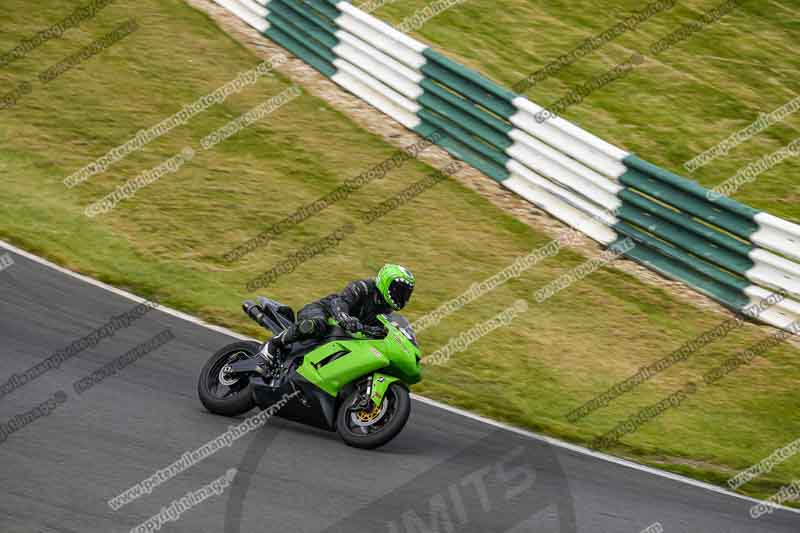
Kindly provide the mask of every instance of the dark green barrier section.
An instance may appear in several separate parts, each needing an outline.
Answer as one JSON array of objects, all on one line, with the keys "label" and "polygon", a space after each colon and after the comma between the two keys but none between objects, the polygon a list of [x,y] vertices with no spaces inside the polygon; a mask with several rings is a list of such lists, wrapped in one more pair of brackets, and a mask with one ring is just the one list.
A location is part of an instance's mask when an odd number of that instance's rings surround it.
[{"label": "dark green barrier section", "polygon": [[488,144],[474,138],[470,132],[457,123],[449,119],[433,113],[426,109],[421,109],[417,114],[420,118],[467,146],[474,151],[481,154],[484,158],[504,167],[508,160],[510,159],[507,155]]},{"label": "dark green barrier section", "polygon": [[[629,239],[636,243],[636,247],[623,252],[625,256],[667,277],[684,283],[737,311],[750,303],[743,291],[752,284],[743,276],[755,266],[748,255],[754,248],[748,238],[759,229],[754,220],[759,211],[724,197],[711,197],[702,186],[632,155],[623,161],[629,170],[618,179],[626,188],[618,194],[623,203],[616,214],[620,221],[612,227],[621,237],[608,248],[622,252],[624,242]],[[511,158],[504,152],[514,144],[509,134],[514,128],[509,119],[518,112],[512,102],[518,95],[431,49],[422,52],[428,62],[420,68],[425,77],[420,83],[423,93],[416,101],[422,108],[417,114],[422,121],[415,131],[428,139],[439,133],[437,144],[453,156],[498,181],[506,180],[511,175],[505,166]],[[272,25],[266,35],[329,77],[336,73],[334,47],[339,44],[335,19],[342,14],[336,6],[339,0],[272,0],[267,7],[270,12],[267,18]]]},{"label": "dark green barrier section", "polygon": [[331,77],[335,74],[337,69],[327,60],[323,58],[277,26],[273,24],[263,34],[326,76]]},{"label": "dark green barrier section", "polygon": [[[516,108],[506,99],[486,89],[485,84],[478,83],[475,79],[484,79],[464,67],[453,62],[428,48],[423,54],[429,59],[420,71],[433,80],[485,108],[501,118],[507,120],[517,112]],[[492,82],[485,80],[489,84],[495,86]]]},{"label": "dark green barrier section", "polygon": [[331,49],[338,44],[338,40],[332,33],[333,26],[319,13],[306,4],[299,5],[288,0],[271,0],[266,6],[269,12],[266,18],[271,26],[263,33],[268,37],[328,77],[332,77],[338,71],[333,65],[336,56]]},{"label": "dark green barrier section", "polygon": [[[722,271],[715,270],[676,248],[665,244],[622,223],[615,226],[618,231],[634,240],[637,246],[626,252],[625,256],[666,277],[686,284],[727,306],[735,311],[739,311],[749,304],[749,300],[742,291],[750,284]],[[624,238],[611,245],[611,249],[619,249]]]},{"label": "dark green barrier section", "polygon": [[[447,135],[440,138],[436,143],[443,148],[454,157],[465,162],[479,170],[490,177],[498,181],[503,181],[509,177],[509,173],[506,168],[489,159],[486,159],[481,153],[477,152],[450,135]],[[432,135],[437,131],[440,135],[443,131],[435,125],[423,119],[422,123],[413,130],[425,138],[437,138]]]},{"label": "dark green barrier section", "polygon": [[654,237],[622,221],[612,227],[622,234],[632,238],[636,243],[641,243],[671,259],[682,263],[696,272],[733,289],[743,290],[751,284],[729,272],[707,263],[697,258],[677,247]]},{"label": "dark green barrier section", "polygon": [[305,47],[330,63],[334,61],[336,57],[332,50],[338,43],[338,39],[319,25],[313,23],[307,18],[300,15],[294,10],[286,5],[283,0],[273,0],[268,5],[269,13],[266,18],[271,23],[293,37]]},{"label": "dark green barrier section", "polygon": [[665,170],[634,155],[630,155],[622,161],[626,166],[658,180],[691,195],[700,200],[718,207],[751,221],[761,212],[757,210],[724,196],[713,199],[708,198],[709,190],[695,182]]},{"label": "dark green barrier section", "polygon": [[424,121],[420,127],[423,132],[433,127],[446,133],[447,137],[437,143],[454,156],[468,163],[499,182],[507,179],[510,174],[506,167],[510,158],[504,151],[514,143],[507,134],[514,128],[507,119],[517,112],[511,102],[515,95],[460,65],[429,49],[424,54],[428,60],[421,70],[427,77],[420,82],[424,91],[417,101],[423,108],[416,114]]},{"label": "dark green barrier section", "polygon": [[266,18],[271,26],[263,34],[283,47],[327,77],[331,77],[338,71],[332,62],[337,58],[331,49],[340,43],[334,34],[337,28],[332,21],[342,14],[332,2],[321,0],[270,0],[266,6],[268,13]]},{"label": "dark green barrier section", "polygon": [[[452,72],[461,78],[469,82],[474,86],[482,90],[485,94],[478,102],[488,98],[505,102],[512,109],[514,109],[512,102],[518,95],[502,87],[474,71],[463,66],[451,60],[433,49],[429,48],[422,53],[429,61],[434,63]],[[512,115],[502,115],[507,119]]]},{"label": "dark green barrier section", "polygon": [[711,203],[706,197],[708,191],[697,184],[658,168],[637,158],[627,158],[625,162],[629,169],[619,180],[628,187],[617,195],[624,201],[616,215],[623,221],[614,226],[615,230],[634,239],[638,245],[628,256],[670,278],[681,281],[735,310],[740,310],[750,301],[743,291],[752,284],[744,276],[755,265],[748,255],[754,248],[746,239],[759,228],[746,209]]},{"label": "dark green barrier section", "polygon": [[[292,11],[295,14],[314,26],[327,32],[330,36],[335,38],[335,33],[338,29],[333,21],[317,12],[308,5],[291,0],[270,0],[273,7],[278,5]],[[298,23],[293,20],[296,25]]]},{"label": "dark green barrier section", "polygon": [[711,227],[701,223],[684,213],[666,207],[629,189],[623,189],[617,196],[623,200],[623,206],[632,205],[646,212],[664,219],[705,239],[714,244],[741,255],[747,255],[753,250],[754,246]]},{"label": "dark green barrier section", "polygon": [[617,214],[622,221],[615,226],[616,230],[641,242],[643,248],[635,259],[671,278],[680,280],[734,309],[740,309],[750,301],[743,291],[752,284],[744,277],[755,265],[748,255],[754,248],[748,238],[759,229],[753,219],[758,211],[722,196],[713,202],[708,190],[696,183],[666,171],[635,156],[630,156],[623,161],[629,169],[618,180],[628,188],[617,194],[624,202]]},{"label": "dark green barrier section", "polygon": [[504,136],[515,128],[512,124],[499,118],[495,115],[478,106],[473,102],[447,89],[428,78],[423,78],[419,85],[423,88],[425,94],[436,98],[436,101],[442,101],[458,109]]},{"label": "dark green barrier section", "polygon": [[618,217],[656,237],[692,254],[697,257],[722,268],[743,276],[754,264],[748,257],[718,246],[695,234],[654,214],[643,210],[631,204],[624,204],[617,212]]},{"label": "dark green barrier section", "polygon": [[312,7],[332,21],[341,15],[341,11],[336,6],[339,2],[339,0],[305,0],[304,3]]},{"label": "dark green barrier section", "polygon": [[473,116],[464,112],[459,108],[449,103],[435,95],[426,91],[418,98],[417,102],[428,110],[444,117],[464,128],[468,133],[477,137],[488,143],[497,151],[502,152],[507,148],[513,144],[507,134],[498,132]]},{"label": "dark green barrier section", "polygon": [[507,179],[510,174],[506,167],[510,158],[504,151],[514,143],[507,135],[513,128],[508,119],[518,111],[511,103],[516,95],[474,72],[452,61],[433,50],[429,49],[422,53],[428,61],[420,70],[427,76],[421,83],[424,91],[417,101],[423,108],[416,114],[424,121],[417,130],[424,134],[431,129],[439,129],[448,135],[437,143],[454,156],[468,163],[499,182]]},{"label": "dark green barrier section", "polygon": [[648,175],[634,169],[630,169],[618,179],[623,184],[687,213],[747,240],[758,229],[758,225],[750,219],[734,213],[717,205],[713,205],[709,202],[672,185],[654,176]]}]

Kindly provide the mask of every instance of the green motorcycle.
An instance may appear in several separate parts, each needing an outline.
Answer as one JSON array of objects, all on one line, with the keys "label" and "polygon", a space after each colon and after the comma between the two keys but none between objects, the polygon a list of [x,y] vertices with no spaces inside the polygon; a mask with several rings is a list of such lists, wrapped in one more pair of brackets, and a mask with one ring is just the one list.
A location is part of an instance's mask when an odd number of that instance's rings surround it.
[{"label": "green motorcycle", "polygon": [[[236,342],[221,349],[212,356],[202,369],[198,385],[200,400],[210,412],[227,416],[238,416],[257,406],[262,409],[281,403],[277,416],[338,433],[345,443],[358,448],[373,449],[388,443],[403,429],[410,415],[409,386],[421,380],[421,352],[409,322],[400,314],[378,316],[386,331],[384,338],[370,338],[362,333],[350,334],[331,320],[328,334],[323,340],[297,341],[281,363],[273,363],[266,353],[266,344],[252,341]],[[292,308],[260,296],[257,303],[245,302],[242,306],[249,317],[276,335],[294,323],[294,313]]]}]

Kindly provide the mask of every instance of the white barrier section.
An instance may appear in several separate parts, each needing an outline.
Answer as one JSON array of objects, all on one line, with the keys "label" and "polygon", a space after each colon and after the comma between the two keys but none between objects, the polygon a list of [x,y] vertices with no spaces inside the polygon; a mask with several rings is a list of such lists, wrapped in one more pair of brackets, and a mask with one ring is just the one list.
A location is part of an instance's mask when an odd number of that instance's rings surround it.
[{"label": "white barrier section", "polygon": [[800,225],[794,224],[785,220],[763,212],[755,216],[755,221],[759,226],[759,230],[750,237],[751,241],[756,244],[775,251],[796,260],[800,260]]},{"label": "white barrier section", "polygon": [[579,209],[570,205],[559,197],[534,184],[534,180],[513,174],[501,184],[509,189],[568,225],[595,240],[606,245],[613,243],[618,237],[617,233],[606,225],[587,215]]},{"label": "white barrier section", "polygon": [[615,209],[622,203],[616,195],[622,187],[551,147],[534,138],[521,130],[514,130],[509,135],[515,142],[506,152],[515,160],[538,173],[610,210]]},{"label": "white barrier section", "polygon": [[342,42],[333,49],[338,57],[337,61],[346,61],[363,71],[393,90],[403,95],[410,100],[416,100],[422,93],[422,88],[411,78],[415,73],[411,72],[406,76],[398,70],[393,69],[391,63],[383,61],[388,60],[399,66],[401,65],[387,56],[381,57],[377,54],[384,55],[375,49],[368,51],[358,48],[344,42]]},{"label": "white barrier section", "polygon": [[[613,214],[614,208],[609,209],[604,206],[600,206],[584,197],[557,185],[516,161],[511,160],[508,165],[508,169],[517,180],[525,181],[535,186],[539,189],[542,189],[559,198],[570,205],[577,208],[586,214],[606,225],[611,226],[619,221]],[[505,180],[501,183],[505,185]]]},{"label": "white barrier section", "polygon": [[334,63],[338,70],[332,77],[333,81],[408,128],[413,129],[420,125],[421,119],[416,114],[419,109],[419,105],[396,92],[345,61],[337,59]]},{"label": "white barrier section", "polygon": [[[759,313],[758,319],[765,323],[781,329],[797,332],[789,328],[800,320],[800,303],[792,299],[787,298]],[[770,301],[774,301],[778,299],[774,293],[757,286],[750,286],[744,291],[750,300],[751,305],[759,305],[764,300],[771,297]]]},{"label": "white barrier section", "polygon": [[[248,0],[213,0],[218,4],[226,9],[255,29],[262,33],[267,30],[270,26],[269,22],[264,18],[267,14],[266,9]],[[261,8],[258,12],[254,9]],[[263,16],[259,13],[263,10]]]},{"label": "white barrier section", "polygon": [[393,57],[407,66],[417,71],[426,63],[426,59],[422,54],[428,47],[396,30],[389,25],[361,11],[345,0],[342,0],[335,5],[343,13],[335,21],[338,26],[372,45],[382,52]]},{"label": "white barrier section", "polygon": [[616,179],[628,170],[622,162],[630,154],[608,143],[573,124],[559,117],[554,117],[541,123],[536,122],[536,115],[544,109],[521,95],[512,102],[518,111],[510,120],[513,125],[527,133],[609,178]]},{"label": "white barrier section", "polygon": [[253,0],[239,0],[242,4],[259,17],[264,18],[268,15],[268,11],[265,6],[266,6],[266,0],[265,0],[264,4],[260,4]]},{"label": "white barrier section", "polygon": [[778,290],[784,290],[800,299],[800,265],[786,259],[766,250],[757,248],[748,254],[750,258],[756,265],[745,274],[750,281],[760,285]]},{"label": "white barrier section", "polygon": [[[412,99],[416,99],[422,92],[420,83],[424,77],[420,72],[406,66],[358,37],[340,29],[335,35],[341,43],[332,49],[337,55],[351,62],[350,57],[358,57],[366,55],[370,61],[381,65],[381,70],[386,70],[394,76],[386,79],[396,79],[401,80],[396,88]],[[356,54],[360,52],[360,56]]]},{"label": "white barrier section", "polygon": [[421,107],[415,102],[423,92],[420,84],[423,76],[418,70],[426,61],[421,52],[425,47],[382,22],[362,12],[344,0],[335,5],[343,13],[334,21],[339,29],[334,33],[340,43],[332,49],[338,58],[333,62],[338,71],[331,77],[333,81],[408,128],[415,129],[422,121],[417,114]]},{"label": "white barrier section", "polygon": [[[501,182],[504,186],[568,225],[606,246],[618,240],[619,236],[612,226],[620,222],[615,213],[622,204],[619,194],[625,189],[617,180],[628,170],[623,162],[630,154],[558,116],[538,123],[537,115],[546,110],[523,96],[518,96],[511,101],[516,112],[509,118],[512,128],[507,137],[512,143],[504,152],[511,158],[505,165],[511,176]],[[422,67],[428,63],[424,53],[429,47],[355,7],[346,0],[331,2],[341,13],[334,21],[338,43],[333,47],[335,72],[331,77],[334,82],[406,127],[413,130],[421,125],[419,97],[424,93]],[[748,255],[755,265],[744,275],[753,284],[743,292],[754,304],[768,297],[773,291],[785,291],[791,296],[760,315],[763,322],[785,329],[800,318],[800,263],[800,226],[766,213],[760,213],[754,218],[759,227],[749,240],[758,247]],[[213,0],[262,33],[269,28],[267,0]]]}]

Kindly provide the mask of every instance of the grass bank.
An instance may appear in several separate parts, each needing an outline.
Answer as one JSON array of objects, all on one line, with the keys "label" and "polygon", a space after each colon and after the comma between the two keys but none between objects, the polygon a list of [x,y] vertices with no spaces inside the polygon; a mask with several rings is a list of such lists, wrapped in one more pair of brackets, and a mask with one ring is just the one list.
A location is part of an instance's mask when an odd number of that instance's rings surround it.
[{"label": "grass bank", "polygon": [[[0,237],[82,273],[249,334],[262,335],[239,310],[240,301],[255,296],[244,288],[248,281],[351,221],[356,231],[260,291],[295,306],[340,288],[347,280],[369,275],[387,260],[405,263],[420,280],[408,317],[416,319],[551,240],[453,180],[445,180],[371,224],[359,223],[359,217],[433,171],[418,161],[409,162],[232,264],[221,259],[226,252],[396,152],[387,142],[368,133],[321,100],[305,93],[210,150],[199,149],[202,138],[292,85],[281,75],[267,76],[76,187],[67,189],[61,181],[88,163],[258,64],[259,59],[221,32],[205,15],[172,0],[118,0],[96,17],[0,70],[0,85],[6,89],[29,79],[135,16],[140,29],[45,85],[37,84],[12,107],[0,111],[0,175]],[[568,248],[424,331],[421,341],[428,354],[478,323],[491,319],[520,297],[528,301],[531,309],[451,358],[447,364],[428,368],[417,392],[495,418],[580,443],[587,443],[640,409],[657,402],[763,336],[753,325],[741,328],[575,424],[566,420],[567,412],[721,322],[720,315],[690,307],[612,267],[604,267],[539,305],[532,294],[587,260]],[[796,418],[800,400],[796,392],[800,371],[795,349],[782,345],[627,436],[609,451],[715,481],[753,464],[800,434]],[[46,9],[32,9],[24,0],[12,0],[0,16],[0,50],[6,50],[71,13],[79,1],[53,0]],[[83,209],[140,173],[160,164],[189,145],[198,152],[191,161],[144,188],[110,212],[89,220]],[[744,488],[750,493],[765,495],[791,480],[800,462],[796,458]]]},{"label": "grass bank", "polygon": [[[745,166],[784,147],[800,136],[800,111],[795,113],[690,174],[682,165],[760,118],[760,113],[770,113],[798,97],[797,74],[800,64],[795,44],[800,40],[800,10],[789,1],[745,2],[724,17],[654,57],[649,51],[650,45],[687,24],[702,21],[702,14],[725,2],[721,0],[685,0],[668,9],[656,10],[654,15],[523,92],[539,105],[549,105],[638,52],[647,57],[644,63],[627,76],[596,91],[562,115],[604,139],[711,188],[724,182]],[[465,0],[424,23],[414,35],[510,88],[550,63],[580,47],[587,38],[600,35],[653,3],[634,0],[576,1],[497,0],[491,3]],[[800,161],[795,156],[764,173],[733,195],[736,200],[800,223]],[[372,13],[397,26],[432,2],[425,0],[390,2]]]}]

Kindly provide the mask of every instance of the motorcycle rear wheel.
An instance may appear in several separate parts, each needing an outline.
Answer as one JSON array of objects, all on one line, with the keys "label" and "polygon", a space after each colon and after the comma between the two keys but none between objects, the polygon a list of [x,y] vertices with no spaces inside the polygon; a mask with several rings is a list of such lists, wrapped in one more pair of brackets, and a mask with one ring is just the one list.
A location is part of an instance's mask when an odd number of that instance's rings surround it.
[{"label": "motorcycle rear wheel", "polygon": [[215,353],[206,363],[201,371],[198,381],[198,394],[202,403],[207,410],[213,413],[225,416],[236,416],[246,413],[256,405],[253,395],[252,385],[247,377],[243,376],[229,384],[223,383],[221,377],[225,379],[222,373],[223,366],[245,358],[251,358],[257,355],[260,349],[260,344],[252,341],[242,341],[225,346]]},{"label": "motorcycle rear wheel", "polygon": [[390,385],[384,398],[381,408],[369,413],[352,409],[359,402],[359,391],[355,390],[347,397],[338,410],[336,420],[336,430],[344,442],[350,446],[365,449],[374,449],[386,444],[397,436],[404,427],[410,415],[410,398],[408,390],[400,383],[395,382]]}]

